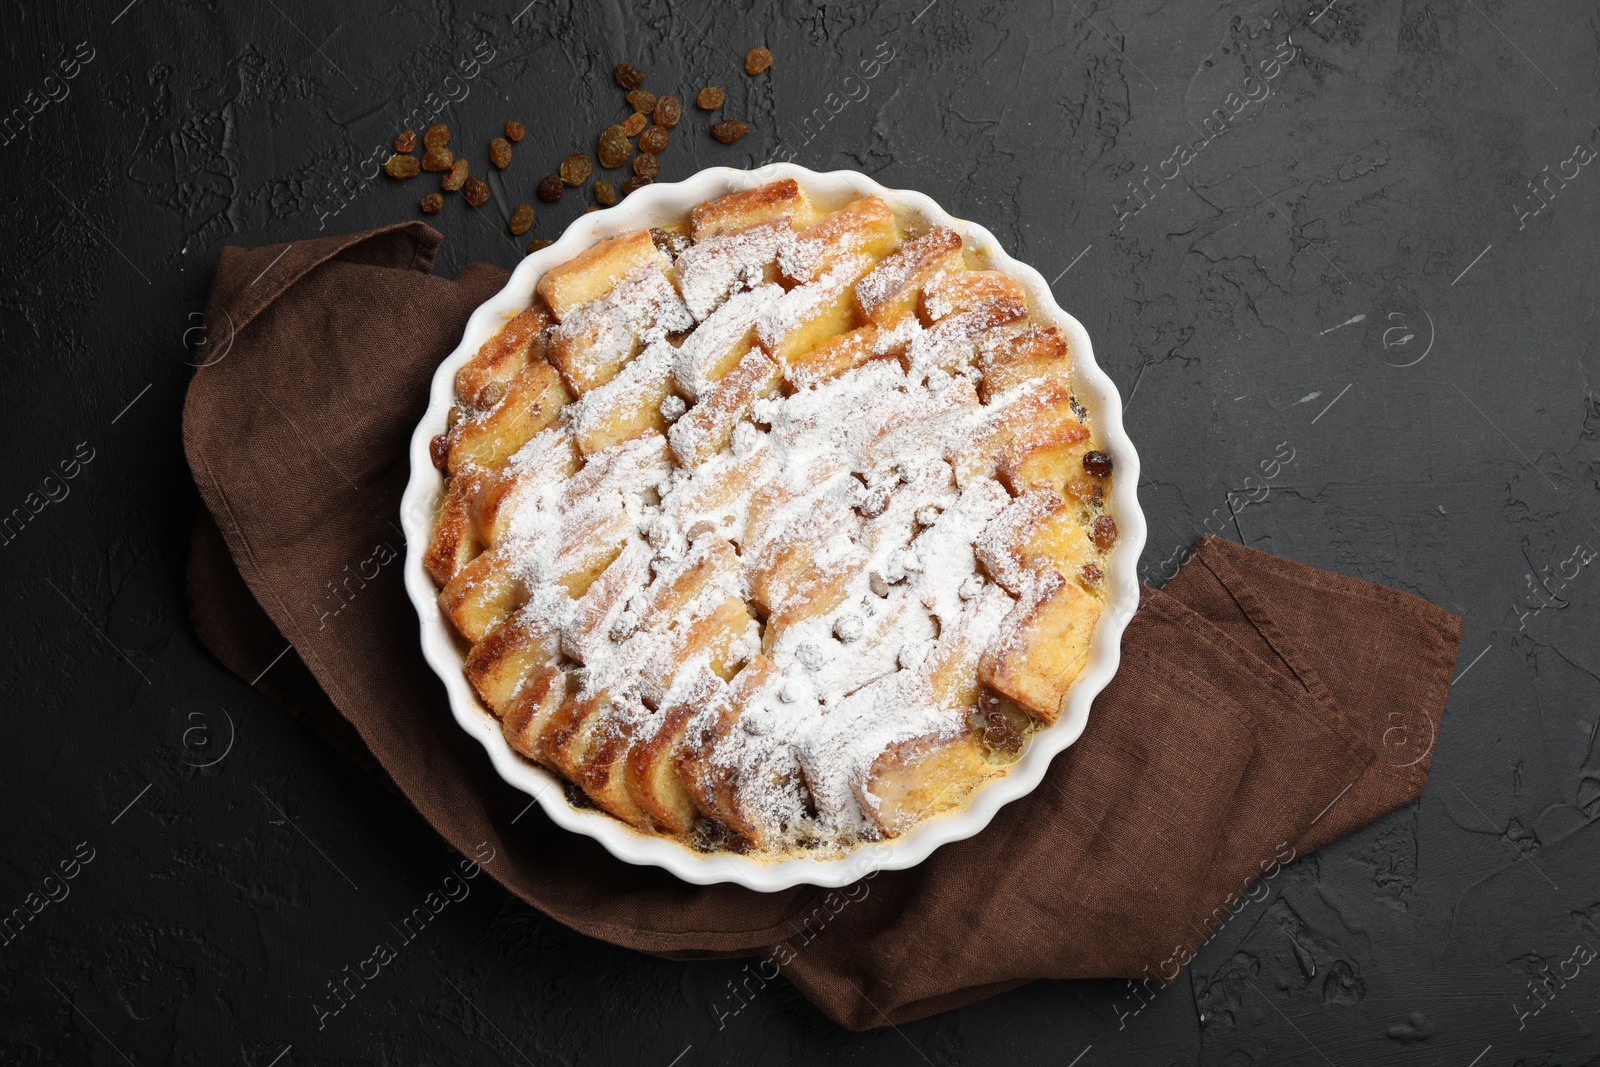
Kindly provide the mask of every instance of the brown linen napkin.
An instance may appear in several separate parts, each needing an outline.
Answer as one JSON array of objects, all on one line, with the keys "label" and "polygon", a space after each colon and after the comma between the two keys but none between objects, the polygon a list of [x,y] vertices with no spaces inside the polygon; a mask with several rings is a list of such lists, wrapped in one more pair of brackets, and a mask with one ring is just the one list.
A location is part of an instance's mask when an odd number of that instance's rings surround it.
[{"label": "brown linen napkin", "polygon": [[[184,448],[208,511],[197,519],[189,576],[192,619],[201,638],[227,667],[402,791],[443,837],[521,898],[578,932],[673,959],[764,955],[742,988],[782,973],[834,1020],[856,1030],[921,1018],[1042,977],[1120,977],[1169,982],[1255,879],[1417,797],[1423,788],[1459,642],[1460,620],[1411,595],[1320,571],[1209,537],[1164,590],[1149,589],[1123,640],[1123,667],[1095,704],[1084,736],[1057,759],[1039,789],[1003,809],[981,835],[940,849],[913,870],[872,873],[848,888],[762,894],[727,885],[699,887],[615,859],[587,837],[560,830],[496,775],[481,747],[454,724],[442,686],[419,656],[417,620],[402,588],[398,499],[407,475],[406,447],[437,365],[456,345],[469,312],[506,282],[501,269],[473,264],[452,282],[429,274],[441,235],[422,223],[256,250],[223,249],[207,313],[209,350],[228,352],[195,374],[184,412]],[[710,1008],[720,1020],[739,1010],[742,992]]]}]

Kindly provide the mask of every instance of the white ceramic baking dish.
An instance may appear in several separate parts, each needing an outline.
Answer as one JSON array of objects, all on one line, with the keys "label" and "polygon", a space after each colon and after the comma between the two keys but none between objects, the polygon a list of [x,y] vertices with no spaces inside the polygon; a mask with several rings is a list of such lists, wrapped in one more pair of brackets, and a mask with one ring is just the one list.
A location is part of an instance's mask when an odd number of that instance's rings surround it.
[{"label": "white ceramic baking dish", "polygon": [[[1039,784],[1053,758],[1082,735],[1094,700],[1118,669],[1121,637],[1139,602],[1136,566],[1146,539],[1146,524],[1135,495],[1140,475],[1139,459],[1123,427],[1120,396],[1112,380],[1096,365],[1089,335],[1078,321],[1058,307],[1043,276],[1009,256],[986,228],[951,216],[923,193],[888,189],[852,170],[820,173],[789,164],[772,164],[751,171],[711,167],[681,182],[652,184],[635,191],[615,207],[579,216],[555,243],[524,258],[503,290],[472,313],[457,349],[439,366],[432,383],[428,409],[415,430],[410,447],[411,475],[401,503],[407,544],[405,583],[420,618],[422,653],[443,681],[455,720],[484,746],[499,775],[532,796],[558,825],[592,837],[624,862],[659,866],[694,884],[733,882],[758,891],[777,891],[801,883],[833,888],[851,883],[872,869],[902,869],[919,863],[940,846],[981,832],[1002,806],[1027,794]],[[959,231],[968,247],[1025,284],[1037,314],[1067,332],[1077,364],[1076,391],[1113,460],[1115,470],[1107,509],[1120,531],[1105,578],[1109,602],[1093,637],[1088,665],[1071,690],[1059,721],[1034,735],[1026,751],[1004,774],[981,785],[962,809],[924,821],[900,838],[871,844],[839,858],[762,861],[725,853],[701,854],[671,839],[641,833],[598,809],[572,807],[557,777],[516,753],[504,739],[498,720],[480,701],[463,673],[464,649],[436,603],[437,592],[423,561],[446,480],[429,459],[429,441],[445,429],[457,370],[507,321],[526,308],[543,273],[601,239],[683,217],[699,202],[782,178],[794,178],[819,203],[835,206],[855,196],[879,195],[898,211]]]}]

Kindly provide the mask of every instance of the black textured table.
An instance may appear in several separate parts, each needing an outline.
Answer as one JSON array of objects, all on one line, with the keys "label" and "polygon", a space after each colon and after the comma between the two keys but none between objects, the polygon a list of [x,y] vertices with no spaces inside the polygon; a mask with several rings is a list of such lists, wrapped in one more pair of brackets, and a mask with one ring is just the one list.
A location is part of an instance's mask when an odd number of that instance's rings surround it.
[{"label": "black textured table", "polygon": [[[1542,1065],[1600,1063],[1600,399],[1594,395],[1600,292],[1600,15],[1573,0],[1336,0],[1303,6],[945,1],[733,9],[699,0],[624,5],[548,0],[497,5],[113,1],[90,5],[12,4],[1,14],[6,243],[0,310],[7,362],[0,500],[6,738],[0,758],[5,834],[0,879],[0,1063],[722,1064],[727,1063]],[[511,268],[531,237],[553,237],[590,202],[587,189],[541,204],[534,185],[625,113],[610,69],[637,62],[657,93],[721,86],[751,135],[724,147],[692,104],[661,160],[661,180],[781,158],[924,191],[1043,272],[1123,392],[1151,533],[1141,572],[1158,585],[1201,531],[1420,594],[1466,617],[1456,682],[1438,734],[1397,723],[1393,752],[1435,752],[1422,800],[1286,869],[1244,900],[1171,988],[1140,997],[1124,982],[1044,982],[920,1023],[859,1036],[840,1031],[781,982],[735,986],[741,962],[664,962],[577,937],[479,878],[408,940],[390,928],[442,885],[457,859],[406,804],[213,662],[187,627],[182,575],[196,497],[179,444],[179,414],[191,364],[226,353],[198,324],[211,266],[222,244],[262,245],[415,218],[432,176],[399,184],[376,172],[397,129],[445,120],[493,198],[476,212],[454,196],[431,222],[446,234],[441,273],[483,258]],[[509,118],[528,127],[506,171],[488,168],[484,148]],[[398,946],[337,1013],[330,987],[371,963],[377,942]],[[505,221],[523,200],[539,209],[532,233],[513,239]],[[771,72],[747,78],[743,53],[762,43],[777,57]]]}]

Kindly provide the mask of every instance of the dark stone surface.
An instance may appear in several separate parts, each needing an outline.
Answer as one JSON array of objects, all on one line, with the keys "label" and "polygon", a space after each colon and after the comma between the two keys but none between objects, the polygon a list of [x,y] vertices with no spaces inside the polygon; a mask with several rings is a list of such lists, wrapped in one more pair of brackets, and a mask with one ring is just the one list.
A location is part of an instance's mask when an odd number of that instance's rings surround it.
[{"label": "dark stone surface", "polygon": [[[0,1063],[852,1063],[1569,1065],[1600,1062],[1600,960],[1579,963],[1600,942],[1599,567],[1580,562],[1600,541],[1600,400],[1594,395],[1600,172],[1578,162],[1600,142],[1600,15],[1575,0],[1339,0],[1296,7],[1128,2],[713,5],[703,1],[470,5],[119,0],[93,5],[11,4],[2,12],[6,254],[0,296],[7,364],[0,510],[40,508],[4,535],[3,910],[62,891],[0,948]],[[662,160],[664,178],[784,156],[814,168],[859,168],[980,222],[1050,279],[1128,399],[1128,424],[1144,460],[1151,578],[1201,530],[1416,592],[1466,616],[1465,641],[1427,792],[1419,802],[1293,866],[1224,926],[1179,979],[1138,1013],[1123,982],[1045,982],[901,1029],[852,1036],[777,983],[718,1026],[739,962],[666,963],[577,937],[480,879],[321,1028],[314,1004],[444,877],[456,859],[409,808],[209,659],[186,626],[181,574],[195,497],[179,447],[178,411],[202,337],[196,314],[219,246],[266,244],[411,218],[432,181],[366,180],[374,153],[433,92],[462,144],[481,147],[512,117],[530,130],[478,213],[453,200],[433,222],[448,235],[441,270],[520,257],[503,221],[546,172],[623,114],[608,72],[619,59],[640,63],[657,92],[721,85],[755,132],[732,148],[713,143],[692,106]],[[554,237],[585,202],[570,190],[528,235]],[[1229,130],[1195,151],[1206,115],[1239,102]],[[778,57],[770,75],[747,79],[739,61],[758,42]],[[77,851],[93,857],[65,887],[45,880]]]}]

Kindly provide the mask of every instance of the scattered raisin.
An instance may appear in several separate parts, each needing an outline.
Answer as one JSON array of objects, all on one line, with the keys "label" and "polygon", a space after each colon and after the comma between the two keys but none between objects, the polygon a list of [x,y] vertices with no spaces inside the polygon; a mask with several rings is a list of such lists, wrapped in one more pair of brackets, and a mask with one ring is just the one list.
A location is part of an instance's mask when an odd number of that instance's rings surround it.
[{"label": "scattered raisin", "polygon": [[472,177],[467,179],[463,187],[463,196],[469,206],[476,208],[481,206],[490,199],[490,187],[482,178]]},{"label": "scattered raisin", "polygon": [[539,183],[537,189],[537,195],[543,201],[552,203],[560,200],[564,189],[564,183],[559,175],[553,174],[544,177]]},{"label": "scattered raisin", "polygon": [[649,232],[652,241],[657,249],[671,258],[675,258],[693,244],[685,234],[656,227],[652,227]]},{"label": "scattered raisin", "polygon": [[639,176],[635,176],[624,182],[621,188],[622,195],[626,196],[639,188],[652,183],[652,179]]},{"label": "scattered raisin", "polygon": [[519,236],[525,233],[532,227],[535,217],[534,209],[530,205],[521,204],[513,212],[508,222],[508,227],[511,234]]},{"label": "scattered raisin", "polygon": [[673,95],[661,96],[657,101],[653,117],[658,125],[669,129],[676,126],[681,119],[683,111],[683,107],[681,99]]},{"label": "scattered raisin", "polygon": [[565,158],[559,166],[559,177],[566,186],[575,187],[582,185],[588,178],[592,171],[592,163],[587,156],[580,154],[573,154]]},{"label": "scattered raisin", "polygon": [[638,176],[653,179],[659,175],[660,169],[659,161],[655,155],[646,152],[642,152],[633,158],[632,163],[633,173]]},{"label": "scattered raisin", "polygon": [[441,123],[429,127],[425,133],[423,139],[424,147],[428,149],[440,148],[448,144],[451,136],[448,126]]},{"label": "scattered raisin", "polygon": [[649,119],[644,115],[634,111],[621,125],[622,132],[630,138],[638,135],[648,124]]},{"label": "scattered raisin", "polygon": [[643,71],[629,63],[620,63],[614,69],[614,79],[617,85],[623,89],[630,91],[638,89],[645,82],[645,75]]},{"label": "scattered raisin", "polygon": [[510,120],[505,125],[504,134],[507,140],[513,143],[521,142],[525,134],[523,125],[519,122],[514,120]]},{"label": "scattered raisin", "polygon": [[505,138],[496,137],[490,141],[488,151],[490,161],[498,169],[503,169],[510,163],[512,156],[511,144]]},{"label": "scattered raisin", "polygon": [[1103,574],[1100,568],[1094,563],[1087,563],[1082,566],[1080,573],[1085,584],[1092,585],[1097,585],[1103,579]]},{"label": "scattered raisin", "polygon": [[496,379],[484,385],[479,394],[478,401],[478,406],[484,409],[491,409],[498,405],[505,397],[507,390],[506,382]]},{"label": "scattered raisin", "polygon": [[615,187],[608,181],[596,181],[593,187],[594,197],[597,203],[603,206],[613,206],[617,200],[617,193]]},{"label": "scattered raisin", "polygon": [[773,58],[772,54],[767,48],[759,46],[750,50],[746,55],[744,67],[746,73],[752,76],[760,74],[772,66]]},{"label": "scattered raisin", "polygon": [[652,113],[658,102],[656,96],[648,90],[636,89],[627,94],[626,98],[629,105],[633,107],[634,111],[647,115]]},{"label": "scattered raisin", "polygon": [[646,130],[640,135],[638,143],[639,151],[647,153],[657,153],[664,150],[668,145],[670,138],[668,131],[659,125],[655,125]]},{"label": "scattered raisin", "polygon": [[1109,515],[1100,515],[1095,518],[1091,524],[1089,532],[1090,539],[1098,549],[1104,550],[1108,549],[1115,543],[1117,536],[1117,529],[1115,521]]},{"label": "scattered raisin", "polygon": [[724,104],[726,95],[723,89],[715,87],[707,87],[699,91],[695,100],[697,107],[708,112],[718,109]]},{"label": "scattered raisin", "polygon": [[537,238],[529,242],[525,249],[529,253],[538,251],[544,248],[548,247],[554,243],[551,239]]},{"label": "scattered raisin", "polygon": [[1067,494],[1092,506],[1097,507],[1103,503],[1105,492],[1105,483],[1101,479],[1081,478],[1075,478],[1066,480],[1063,486],[1064,490]]},{"label": "scattered raisin", "polygon": [[[447,434],[438,434],[431,439],[429,446],[430,458],[433,464],[437,469],[444,470],[447,464],[450,444]],[[437,198],[437,194],[429,194],[430,197]]]},{"label": "scattered raisin", "polygon": [[469,163],[463,158],[457,158],[441,178],[440,187],[442,191],[460,191],[469,177]]},{"label": "scattered raisin", "polygon": [[424,213],[431,214],[438,214],[442,208],[443,198],[437,191],[423,196],[419,203],[420,210]]},{"label": "scattered raisin", "polygon": [[979,734],[984,745],[991,750],[1014,755],[1021,750],[1025,737],[999,697],[991,691],[983,690],[980,695],[978,707],[969,712],[969,726]]},{"label": "scattered raisin", "polygon": [[415,157],[410,155],[394,154],[385,162],[384,171],[393,179],[406,179],[417,176],[422,166]]},{"label": "scattered raisin", "polygon": [[1085,471],[1089,474],[1096,477],[1104,477],[1110,474],[1113,466],[1111,458],[1100,450],[1086,452],[1082,461]]},{"label": "scattered raisin", "polygon": [[724,144],[732,144],[747,135],[750,130],[748,123],[736,120],[728,120],[713,125],[710,129],[711,135],[718,141]]},{"label": "scattered raisin", "polygon": [[395,137],[393,144],[394,151],[403,154],[409,154],[415,150],[417,143],[417,136],[414,130],[408,129],[403,131]]},{"label": "scattered raisin", "polygon": [[440,146],[428,148],[421,160],[421,169],[433,172],[438,172],[448,170],[453,163],[455,158],[451,150],[445,147]]},{"label": "scattered raisin", "polygon": [[620,167],[632,153],[632,145],[629,141],[623,127],[619,125],[613,125],[606,128],[600,135],[598,141],[597,154],[601,166],[608,169]]}]

